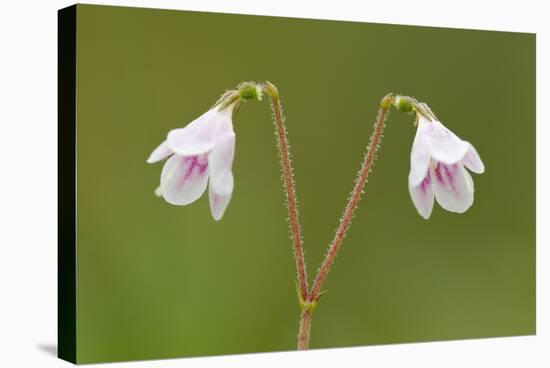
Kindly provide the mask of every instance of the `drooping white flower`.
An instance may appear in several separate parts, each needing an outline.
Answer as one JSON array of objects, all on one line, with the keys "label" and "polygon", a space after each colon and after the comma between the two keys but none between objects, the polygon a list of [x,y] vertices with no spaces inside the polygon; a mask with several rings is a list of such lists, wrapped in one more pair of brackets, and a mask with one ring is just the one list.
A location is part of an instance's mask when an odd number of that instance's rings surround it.
[{"label": "drooping white flower", "polygon": [[430,120],[422,114],[418,114],[418,126],[411,152],[411,167],[408,180],[409,191],[412,200],[420,215],[426,219],[430,218],[434,202],[434,195],[438,203],[445,209],[452,212],[463,213],[473,204],[474,194],[474,184],[471,176],[465,167],[475,173],[480,174],[484,172],[484,165],[474,147],[468,141],[463,141],[441,123],[434,119]]},{"label": "drooping white flower", "polygon": [[231,198],[234,184],[233,180],[232,167],[235,145],[235,135],[232,123],[232,115],[235,102],[225,107],[222,103],[211,109],[184,127],[170,131],[166,140],[155,149],[147,160],[150,164],[168,158],[163,168],[160,180],[160,184],[155,193],[173,205],[187,205],[197,200],[204,192],[208,184],[211,214],[216,221],[221,219]]}]

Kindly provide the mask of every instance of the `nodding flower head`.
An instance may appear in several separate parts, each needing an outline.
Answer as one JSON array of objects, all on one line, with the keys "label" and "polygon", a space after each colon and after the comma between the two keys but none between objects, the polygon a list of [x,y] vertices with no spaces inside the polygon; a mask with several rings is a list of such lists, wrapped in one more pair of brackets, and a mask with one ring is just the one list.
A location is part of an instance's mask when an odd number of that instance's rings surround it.
[{"label": "nodding flower head", "polygon": [[417,113],[418,126],[411,152],[411,166],[408,181],[410,195],[413,202],[420,215],[426,219],[430,218],[434,202],[434,196],[438,203],[445,209],[452,212],[463,213],[473,204],[474,194],[474,185],[473,180],[466,168],[478,174],[484,173],[484,165],[473,145],[459,138],[439,121],[434,118],[429,118],[429,114]]},{"label": "nodding flower head", "polygon": [[163,197],[167,202],[176,205],[187,205],[197,200],[205,191],[208,185],[211,214],[216,221],[221,219],[231,199],[234,184],[232,170],[235,146],[235,135],[232,122],[232,114],[238,100],[228,103],[220,103],[184,127],[172,130],[168,134],[166,140],[159,145],[150,155],[147,162],[154,163],[168,158],[164,165],[160,179],[160,185],[155,192],[159,196]]}]

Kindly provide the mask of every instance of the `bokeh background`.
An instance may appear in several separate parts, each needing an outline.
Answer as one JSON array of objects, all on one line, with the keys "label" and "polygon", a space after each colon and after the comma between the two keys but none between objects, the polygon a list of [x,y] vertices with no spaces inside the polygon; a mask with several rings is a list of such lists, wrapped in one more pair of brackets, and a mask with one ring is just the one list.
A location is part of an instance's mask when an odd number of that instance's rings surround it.
[{"label": "bokeh background", "polygon": [[417,214],[407,190],[410,150],[415,132],[412,117],[394,112],[389,118],[379,158],[343,248],[324,286],[329,292],[321,299],[313,319],[311,346],[317,348],[535,334],[535,34],[526,34],[129,8],[78,5],[77,14],[77,238],[77,361],[88,362],[290,350],[295,348],[299,314],[294,283],[295,271],[268,102],[249,102],[233,121],[237,135],[234,196],[221,222],[211,219],[206,195],[188,207],[172,206],[152,194],[159,182],[162,164],[149,165],[144,161],[171,128],[182,127],[207,110],[222,92],[245,80],[270,80],[279,87],[286,115],[294,163],[308,269],[315,272],[338,224],[371,131],[379,99],[389,92],[408,94],[428,103],[446,126],[475,145],[487,168],[483,175],[473,175],[477,195],[473,207],[464,215],[445,212],[437,204],[428,222]]}]

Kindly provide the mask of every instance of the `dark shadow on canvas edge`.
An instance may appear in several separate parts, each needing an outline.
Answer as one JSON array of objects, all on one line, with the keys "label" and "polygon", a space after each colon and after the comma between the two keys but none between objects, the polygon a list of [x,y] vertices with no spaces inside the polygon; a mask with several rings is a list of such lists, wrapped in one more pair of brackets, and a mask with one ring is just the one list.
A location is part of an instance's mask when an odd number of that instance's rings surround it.
[{"label": "dark shadow on canvas edge", "polygon": [[36,348],[41,351],[47,354],[57,358],[57,345],[52,343],[41,343],[36,345]]}]

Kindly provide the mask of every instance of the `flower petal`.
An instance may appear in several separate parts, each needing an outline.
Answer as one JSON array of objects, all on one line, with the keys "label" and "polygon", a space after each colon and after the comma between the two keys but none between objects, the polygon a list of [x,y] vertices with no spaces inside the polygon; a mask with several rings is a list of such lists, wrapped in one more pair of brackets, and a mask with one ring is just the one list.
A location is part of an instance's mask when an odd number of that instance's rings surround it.
[{"label": "flower petal", "polygon": [[430,160],[430,147],[428,141],[423,133],[423,127],[419,126],[413,144],[411,151],[411,166],[409,176],[409,186],[418,186],[426,177],[428,171]]},{"label": "flower petal", "polygon": [[173,152],[168,145],[167,141],[164,141],[153,151],[147,160],[147,163],[154,163],[162,160],[173,154]]},{"label": "flower petal", "polygon": [[434,200],[434,195],[432,186],[432,182],[430,171],[427,171],[425,176],[418,185],[411,185],[411,182],[409,180],[409,192],[412,200],[418,212],[424,219],[428,219],[430,216],[433,208]]},{"label": "flower petal", "polygon": [[463,213],[473,204],[474,192],[473,179],[461,163],[449,165],[438,162],[430,167],[430,173],[432,177],[432,181],[437,202],[445,209],[452,212]]},{"label": "flower petal", "polygon": [[194,202],[202,195],[206,188],[208,180],[208,161],[206,155],[198,156],[185,156],[173,155],[165,164],[162,171],[159,191],[168,203],[179,205],[185,205]]},{"label": "flower petal", "polygon": [[200,155],[209,152],[214,146],[218,137],[226,132],[233,132],[231,116],[233,109],[233,104],[220,111],[216,108],[210,110],[205,113],[183,128],[173,130],[168,133],[167,140],[170,148],[179,155],[186,156],[191,156]]},{"label": "flower petal", "polygon": [[211,213],[214,219],[214,220],[218,221],[222,218],[225,211],[230,201],[232,195],[232,191],[227,194],[220,194],[215,191],[211,182],[209,186],[209,201],[210,205]]},{"label": "flower petal", "polygon": [[210,183],[213,187],[216,193],[224,195],[230,194],[233,189],[233,175],[231,170],[234,157],[235,143],[235,134],[232,132],[224,135],[218,139],[213,149],[208,158],[210,169]]},{"label": "flower petal", "polygon": [[430,155],[435,161],[439,161],[446,164],[453,164],[461,161],[466,154],[470,146],[470,144],[462,140],[458,137],[441,123],[435,120],[431,121],[427,120],[424,116],[420,115],[419,118],[419,132],[416,133],[425,136],[430,146]]},{"label": "flower petal", "polygon": [[480,174],[484,172],[484,165],[479,155],[473,146],[469,143],[469,148],[465,156],[462,161],[463,164],[474,173]]}]

